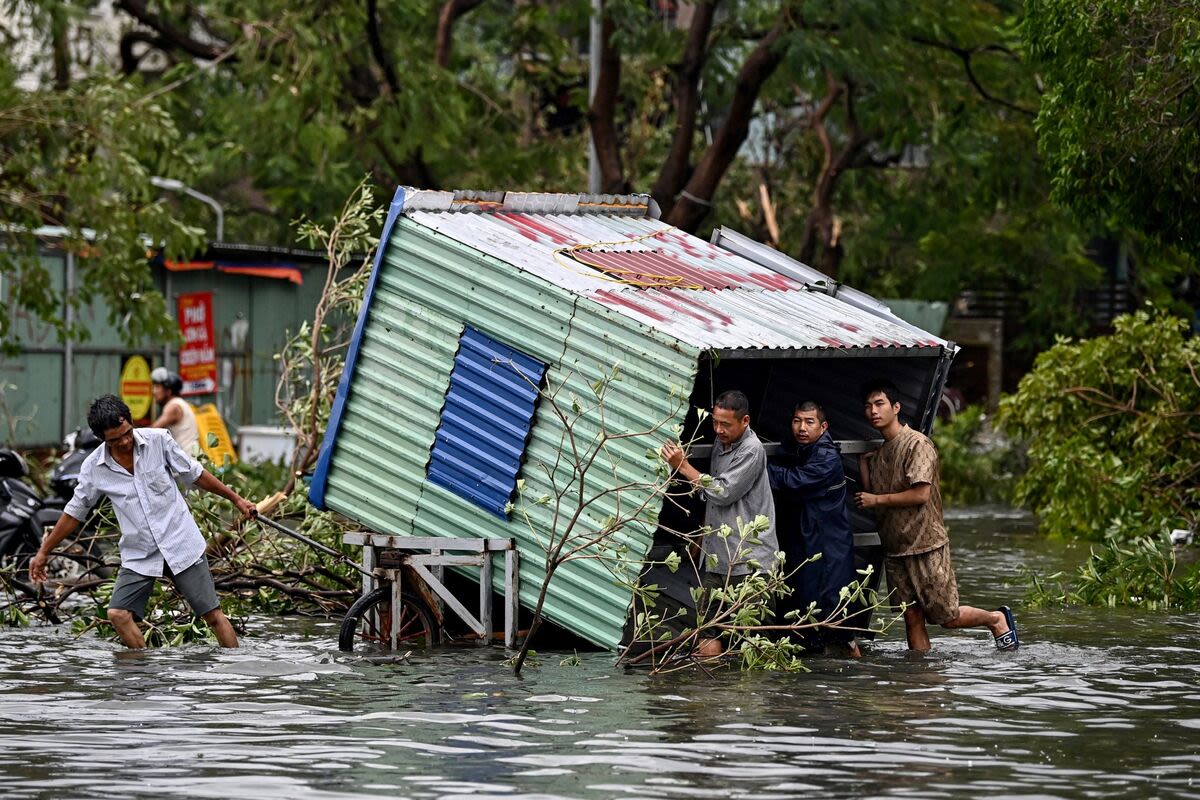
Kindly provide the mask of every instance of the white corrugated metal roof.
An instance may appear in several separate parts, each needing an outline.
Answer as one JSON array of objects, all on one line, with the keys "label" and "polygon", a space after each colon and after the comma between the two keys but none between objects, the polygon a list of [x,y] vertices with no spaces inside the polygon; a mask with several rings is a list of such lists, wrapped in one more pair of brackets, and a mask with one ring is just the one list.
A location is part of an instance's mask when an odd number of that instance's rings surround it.
[{"label": "white corrugated metal roof", "polygon": [[463,192],[420,192],[405,201],[405,212],[413,221],[560,287],[599,302],[631,318],[696,347],[717,350],[780,349],[942,348],[947,342],[892,316],[886,307],[864,294],[842,286],[846,300],[825,293],[832,288],[820,273],[785,256],[773,259],[745,248],[751,259],[686,233],[653,218],[654,202],[644,195],[608,196]]}]

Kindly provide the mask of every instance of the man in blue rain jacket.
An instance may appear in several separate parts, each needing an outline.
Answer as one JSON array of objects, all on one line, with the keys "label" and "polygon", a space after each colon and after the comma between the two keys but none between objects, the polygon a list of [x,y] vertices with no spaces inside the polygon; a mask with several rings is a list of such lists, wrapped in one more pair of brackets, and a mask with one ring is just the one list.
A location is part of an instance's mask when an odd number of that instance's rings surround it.
[{"label": "man in blue rain jacket", "polygon": [[[776,492],[777,530],[789,573],[819,552],[822,558],[804,565],[788,579],[794,594],[780,600],[779,615],[798,608],[803,616],[813,601],[820,610],[814,615],[817,620],[825,620],[838,608],[840,590],[855,580],[853,539],[848,518],[846,481],[840,451],[830,436],[824,410],[811,400],[796,405],[791,422],[793,441],[781,444],[779,453],[768,466],[771,488]],[[859,654],[853,631],[825,628],[807,633],[801,637],[806,646],[816,649],[835,642],[846,646],[854,656]]]}]

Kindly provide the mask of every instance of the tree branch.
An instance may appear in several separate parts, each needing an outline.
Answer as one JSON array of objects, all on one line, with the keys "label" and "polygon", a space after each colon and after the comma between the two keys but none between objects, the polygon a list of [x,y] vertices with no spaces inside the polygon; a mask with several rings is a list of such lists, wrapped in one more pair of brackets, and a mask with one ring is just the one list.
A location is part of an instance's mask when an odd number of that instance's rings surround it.
[{"label": "tree branch", "polygon": [[755,105],[764,83],[776,70],[783,58],[783,48],[779,46],[783,36],[793,28],[793,22],[784,11],[774,26],[749,55],[739,71],[729,111],[712,144],[708,147],[669,213],[663,216],[666,222],[689,232],[693,231],[708,214],[716,189],[746,138]]},{"label": "tree branch", "polygon": [[435,63],[442,68],[448,68],[450,61],[453,42],[453,26],[459,18],[482,4],[482,0],[447,0],[442,6],[439,13],[435,44]]},{"label": "tree branch", "polygon": [[237,60],[227,55],[228,47],[219,47],[196,40],[188,34],[172,25],[158,15],[151,12],[144,0],[116,0],[115,7],[129,14],[142,24],[154,30],[161,37],[162,43],[185,52],[194,57],[209,60],[220,58]]},{"label": "tree branch", "polygon": [[[854,102],[855,86],[847,79],[837,80],[832,73],[827,73],[827,94],[814,113],[810,122],[822,146],[824,157],[812,194],[812,206],[806,220],[799,257],[805,263],[813,263],[819,246],[822,254],[821,269],[831,277],[836,277],[843,250],[840,244],[840,230],[832,210],[832,200],[839,178],[854,162],[867,141],[857,120]],[[829,114],[839,100],[844,100],[848,138],[839,150],[835,148],[826,123]]]},{"label": "tree branch", "polygon": [[166,50],[166,42],[160,37],[145,31],[134,30],[123,34],[119,42],[119,52],[122,74],[131,75],[138,71],[141,59],[145,57],[145,52],[139,55],[133,50],[137,44],[145,44],[154,49]]},{"label": "tree branch", "polygon": [[1030,117],[1037,117],[1037,111],[1026,108],[992,94],[982,85],[974,71],[972,64],[973,57],[980,52],[998,52],[1012,56],[1011,51],[1000,45],[986,45],[970,48],[961,47],[949,43],[923,37],[910,37],[915,43],[920,44],[949,52],[955,55],[962,61],[967,79],[982,98],[993,103]]}]

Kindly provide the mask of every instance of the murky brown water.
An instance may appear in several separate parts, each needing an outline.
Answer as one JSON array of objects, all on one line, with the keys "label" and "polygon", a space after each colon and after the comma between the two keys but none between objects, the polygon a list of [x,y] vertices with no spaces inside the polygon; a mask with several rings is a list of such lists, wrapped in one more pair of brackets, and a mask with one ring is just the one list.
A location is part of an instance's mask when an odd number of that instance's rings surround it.
[{"label": "murky brown water", "polygon": [[[133,654],[93,638],[76,639],[58,629],[0,630],[0,795],[7,797],[211,797],[328,798],[374,796],[427,798],[918,797],[1200,797],[1200,615],[1170,617],[1098,609],[1030,611],[1016,603],[1024,646],[1015,654],[996,653],[983,633],[934,631],[934,654],[907,655],[900,631],[872,646],[860,662],[815,658],[809,675],[731,674],[714,681],[699,675],[655,677],[612,669],[608,655],[582,654],[582,667],[559,666],[563,654],[542,653],[542,665],[515,680],[497,650],[452,649],[401,664],[372,664],[340,658],[334,624],[254,619],[245,648],[229,654],[202,645]],[[990,515],[951,520],[964,602],[989,606],[1019,597],[1021,564],[1049,571],[1080,561],[1084,548],[1044,542],[1019,518]]]}]

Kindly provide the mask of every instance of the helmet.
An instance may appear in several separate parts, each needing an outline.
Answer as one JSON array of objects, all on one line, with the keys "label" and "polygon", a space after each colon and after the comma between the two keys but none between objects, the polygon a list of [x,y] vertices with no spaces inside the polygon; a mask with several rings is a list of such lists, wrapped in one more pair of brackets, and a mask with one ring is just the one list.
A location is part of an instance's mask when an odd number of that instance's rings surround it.
[{"label": "helmet", "polygon": [[20,478],[29,474],[24,461],[18,453],[6,448],[0,449],[0,477],[9,478]]},{"label": "helmet", "polygon": [[182,390],[183,385],[181,377],[177,374],[169,371],[163,367],[157,367],[151,373],[151,379],[152,383],[163,385],[169,391],[173,394],[178,395]]}]

